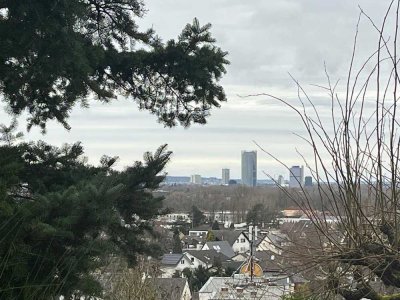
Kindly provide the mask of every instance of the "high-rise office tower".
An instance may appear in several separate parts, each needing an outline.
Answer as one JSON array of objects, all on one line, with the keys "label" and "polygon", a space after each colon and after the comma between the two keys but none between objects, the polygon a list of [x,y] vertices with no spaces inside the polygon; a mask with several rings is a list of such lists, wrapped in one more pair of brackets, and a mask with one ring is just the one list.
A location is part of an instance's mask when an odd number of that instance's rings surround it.
[{"label": "high-rise office tower", "polygon": [[198,185],[202,184],[202,179],[201,175],[195,174],[193,175],[191,175],[191,183],[194,184],[200,184]]},{"label": "high-rise office tower", "polygon": [[257,182],[257,152],[255,151],[242,151],[241,156],[241,174],[242,184],[249,186],[256,186]]},{"label": "high-rise office tower", "polygon": [[294,188],[298,188],[304,186],[304,167],[302,166],[293,166],[290,168],[289,181],[289,187]]},{"label": "high-rise office tower", "polygon": [[223,185],[227,185],[229,184],[230,176],[230,170],[226,168],[225,168],[223,169],[222,170],[222,183]]}]

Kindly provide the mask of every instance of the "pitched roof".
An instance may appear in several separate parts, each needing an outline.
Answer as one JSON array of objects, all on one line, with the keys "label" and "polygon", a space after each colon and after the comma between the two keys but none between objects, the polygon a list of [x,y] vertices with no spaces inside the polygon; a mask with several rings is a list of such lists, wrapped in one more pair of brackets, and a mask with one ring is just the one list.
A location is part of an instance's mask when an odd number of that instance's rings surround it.
[{"label": "pitched roof", "polygon": [[236,255],[235,254],[230,244],[225,240],[221,241],[210,241],[205,243],[210,250],[214,250],[221,253],[229,258],[230,258]]},{"label": "pitched roof", "polygon": [[267,233],[266,238],[267,238],[275,245],[279,245],[283,242],[285,242],[289,241],[289,238],[287,234],[276,231],[277,232],[275,232],[272,231]]},{"label": "pitched roof", "polygon": [[178,264],[178,262],[182,259],[183,255],[184,254],[164,254],[161,261],[161,264],[166,265],[174,265]]},{"label": "pitched roof", "polygon": [[225,269],[229,268],[229,267],[233,269],[237,270],[245,263],[242,261],[234,261],[230,260],[228,261],[222,262],[222,267]]},{"label": "pitched roof", "polygon": [[156,290],[157,291],[157,295],[159,300],[166,300],[164,299],[173,300],[181,300],[187,280],[186,278],[150,278],[146,280],[149,280]]},{"label": "pitched roof", "polygon": [[189,250],[184,253],[187,253],[193,256],[203,262],[209,264],[213,264],[216,258],[220,259],[221,262],[228,260],[230,258],[214,250]]},{"label": "pitched roof", "polygon": [[213,233],[217,240],[222,241],[228,241],[228,243],[232,246],[240,235],[241,234],[243,233],[247,239],[247,236],[242,231],[228,230],[212,230]]}]

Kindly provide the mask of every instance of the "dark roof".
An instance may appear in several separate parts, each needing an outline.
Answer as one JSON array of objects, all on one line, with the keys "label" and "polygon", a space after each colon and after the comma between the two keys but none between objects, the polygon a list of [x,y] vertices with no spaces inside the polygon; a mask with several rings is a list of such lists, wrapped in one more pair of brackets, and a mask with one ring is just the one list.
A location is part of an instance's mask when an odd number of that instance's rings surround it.
[{"label": "dark roof", "polygon": [[186,236],[181,240],[183,241],[187,244],[193,244],[203,242],[205,238],[201,236],[197,237],[199,236]]},{"label": "dark roof", "polygon": [[247,237],[242,231],[228,230],[212,230],[216,239],[220,241],[228,241],[228,243],[232,246],[235,242],[241,233],[242,233]]},{"label": "dark roof", "polygon": [[221,262],[228,260],[230,258],[214,250],[189,250],[185,252],[193,256],[203,262],[209,264],[213,264],[216,258],[219,258]]},{"label": "dark roof", "polygon": [[188,229],[190,230],[188,231],[207,231],[211,229],[211,225],[209,224],[203,224],[196,227]]},{"label": "dark roof", "polygon": [[285,268],[282,264],[282,257],[271,251],[267,250],[265,251],[256,251],[255,254],[256,259],[258,263],[262,268],[264,272],[280,272],[284,270]]},{"label": "dark roof", "polygon": [[245,263],[242,261],[236,261],[230,260],[228,261],[222,262],[222,266],[225,270],[226,269],[229,267],[233,269],[237,270]]},{"label": "dark roof", "polygon": [[146,280],[148,280],[154,287],[157,292],[158,300],[181,300],[187,280],[186,278],[150,278]]},{"label": "dark roof", "polygon": [[279,246],[281,245],[281,243],[289,241],[289,240],[288,236],[284,233],[278,232],[268,232],[266,236],[274,245]]},{"label": "dark roof", "polygon": [[228,241],[225,240],[221,241],[210,241],[205,243],[205,245],[207,245],[210,250],[214,250],[221,253],[229,258],[230,258],[236,255],[235,254],[231,246]]},{"label": "dark roof", "polygon": [[174,265],[178,264],[178,262],[182,259],[183,255],[184,254],[164,254],[161,261],[161,264],[166,265]]}]

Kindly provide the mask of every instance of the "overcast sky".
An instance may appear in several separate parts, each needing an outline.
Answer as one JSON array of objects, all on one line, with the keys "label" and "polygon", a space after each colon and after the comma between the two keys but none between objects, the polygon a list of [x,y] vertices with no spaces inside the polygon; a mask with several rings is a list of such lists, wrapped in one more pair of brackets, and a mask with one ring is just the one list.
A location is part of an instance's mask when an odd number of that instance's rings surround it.
[{"label": "overcast sky", "polygon": [[[310,152],[294,133],[303,135],[304,131],[297,116],[285,106],[265,97],[239,97],[259,93],[267,93],[279,96],[296,103],[296,88],[288,73],[301,82],[315,102],[322,115],[328,111],[329,101],[321,90],[314,88],[311,84],[327,85],[324,73],[324,61],[331,77],[344,81],[350,60],[353,41],[360,6],[375,20],[379,23],[389,2],[385,0],[229,0],[205,0],[199,1],[177,0],[145,0],[149,12],[140,23],[143,29],[153,27],[164,40],[176,37],[184,26],[196,16],[202,24],[212,23],[212,33],[220,47],[229,53],[230,65],[222,82],[228,98],[221,108],[213,111],[206,126],[195,125],[187,129],[179,128],[167,129],[156,122],[156,118],[145,111],[139,112],[133,100],[122,99],[107,105],[93,103],[89,109],[75,108],[69,121],[72,128],[69,132],[53,122],[48,125],[48,133],[43,136],[36,128],[25,134],[27,140],[41,140],[58,145],[67,142],[82,141],[90,161],[96,163],[102,154],[118,155],[120,168],[142,158],[143,152],[155,149],[166,142],[174,153],[173,158],[167,169],[169,175],[196,175],[221,177],[221,168],[231,168],[231,178],[240,178],[240,150],[257,150],[254,140],[288,165],[302,164],[302,160],[296,152],[296,148],[307,157]],[[360,23],[359,58],[366,58],[377,46],[376,34],[365,18]],[[274,175],[282,174],[287,178],[289,173],[276,162],[258,149],[258,177],[267,178],[264,172]],[[4,112],[0,112],[1,123],[10,119]],[[19,118],[21,127],[25,126],[25,119]]]}]

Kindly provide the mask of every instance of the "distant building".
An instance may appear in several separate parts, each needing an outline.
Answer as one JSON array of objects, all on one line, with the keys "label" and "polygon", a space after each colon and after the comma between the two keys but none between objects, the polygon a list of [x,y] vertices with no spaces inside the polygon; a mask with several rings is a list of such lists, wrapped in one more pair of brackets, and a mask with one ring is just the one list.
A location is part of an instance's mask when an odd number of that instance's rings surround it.
[{"label": "distant building", "polygon": [[313,181],[311,176],[306,176],[305,179],[305,187],[312,187],[313,185]]},{"label": "distant building", "polygon": [[221,300],[253,299],[262,300],[281,300],[284,296],[294,292],[294,284],[292,284],[289,277],[285,276],[263,277],[256,277],[251,280],[249,276],[242,274],[236,274],[231,277],[210,277],[208,280],[199,291],[199,300],[212,300],[216,299]]},{"label": "distant building", "polygon": [[222,169],[222,180],[221,184],[223,185],[227,185],[229,184],[230,176],[230,170],[226,168]]},{"label": "distant building", "polygon": [[237,181],[232,179],[230,180],[229,181],[229,185],[237,185]]},{"label": "distant building", "polygon": [[241,158],[241,174],[242,184],[246,185],[247,186],[256,186],[257,182],[257,152],[255,151],[242,151]]},{"label": "distant building", "polygon": [[165,223],[169,223],[169,224],[178,222],[191,223],[191,215],[187,213],[172,213],[168,214],[162,215],[157,218],[158,221]]},{"label": "distant building", "polygon": [[202,179],[201,175],[195,174],[196,175],[191,175],[191,183],[194,184],[200,184],[198,185],[202,184]]},{"label": "distant building", "polygon": [[284,177],[281,175],[279,175],[277,182],[277,183],[279,186],[283,186],[285,182],[284,181]]},{"label": "distant building", "polygon": [[299,188],[304,186],[304,167],[302,166],[293,166],[290,168],[289,181],[289,187],[292,188]]},{"label": "distant building", "polygon": [[157,300],[171,299],[172,300],[188,300],[192,299],[192,296],[187,279],[185,278],[146,278],[146,282],[150,283],[155,289],[157,292]]}]

